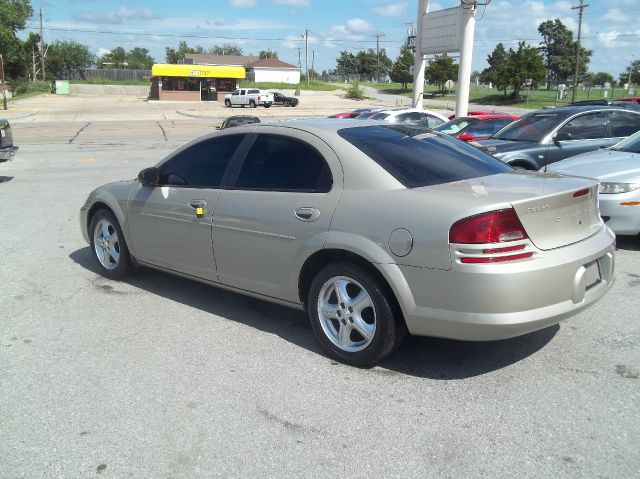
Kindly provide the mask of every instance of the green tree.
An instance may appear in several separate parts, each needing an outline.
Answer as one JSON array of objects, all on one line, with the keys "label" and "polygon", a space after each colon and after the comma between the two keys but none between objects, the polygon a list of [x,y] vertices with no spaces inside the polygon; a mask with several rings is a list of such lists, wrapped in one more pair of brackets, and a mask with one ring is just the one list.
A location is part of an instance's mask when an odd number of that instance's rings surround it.
[{"label": "green tree", "polygon": [[522,86],[526,84],[534,87],[545,78],[546,72],[544,60],[538,49],[538,48],[528,45],[524,42],[519,42],[517,50],[510,49],[508,59],[508,77],[511,84],[512,92],[512,98],[518,99]]},{"label": "green tree", "polygon": [[[553,83],[558,83],[567,82],[568,77],[573,77],[575,73],[577,42],[573,40],[573,33],[564,25],[560,19],[543,21],[537,28],[543,39],[539,48],[544,57],[544,63],[547,70],[547,89],[550,89]],[[592,51],[581,47],[580,54],[580,63],[579,76],[585,73],[591,57]]]},{"label": "green tree", "polygon": [[155,63],[155,59],[149,54],[149,50],[145,48],[136,47],[128,52],[127,57],[128,68],[133,69],[151,69],[154,63]]},{"label": "green tree", "polygon": [[57,78],[70,78],[79,71],[92,65],[94,61],[94,57],[87,46],[78,42],[72,41],[57,41],[48,46],[47,52],[46,65],[47,71]]},{"label": "green tree", "polygon": [[499,43],[487,58],[487,62],[489,67],[484,70],[481,75],[481,81],[485,83],[492,83],[498,90],[504,92],[505,96],[509,85],[509,67],[508,63],[509,55],[502,43]]},{"label": "green tree", "polygon": [[585,74],[583,77],[583,81],[591,85],[603,85],[607,83],[613,84],[615,82],[614,77],[610,74],[606,72],[599,72],[591,74]]},{"label": "green tree", "polygon": [[[620,73],[619,76],[620,84],[625,84],[629,82],[629,78],[631,79],[631,83],[636,85],[640,84],[640,59],[639,59],[632,62],[625,70],[625,71]],[[629,74],[631,71],[631,77]]]},{"label": "green tree", "polygon": [[454,63],[454,59],[446,54],[437,57],[429,63],[425,70],[425,79],[431,83],[438,85],[440,90],[445,90],[445,83],[449,80],[453,80],[457,79],[459,66]]},{"label": "green tree", "polygon": [[398,83],[402,83],[403,89],[407,89],[407,84],[413,81],[413,76],[410,72],[411,66],[414,65],[414,55],[409,48],[407,44],[404,44],[401,48],[398,56],[391,66],[390,76],[391,80]]},{"label": "green tree", "polygon": [[119,46],[114,48],[109,52],[102,55],[97,61],[97,68],[124,68],[128,66],[127,61],[127,54],[126,50],[122,47]]},{"label": "green tree", "polygon": [[359,73],[357,71],[357,64],[355,55],[349,52],[345,51],[341,51],[339,56],[336,60],[336,66],[335,73],[339,75],[346,75]]},{"label": "green tree", "polygon": [[3,56],[5,72],[7,78],[14,78],[26,77],[28,70],[28,66],[31,62],[27,60],[25,49],[23,43],[17,38],[17,33],[25,28],[27,20],[32,16],[33,10],[29,0],[0,0],[0,52]]},{"label": "green tree", "polygon": [[211,55],[221,55],[242,56],[244,51],[238,46],[234,44],[230,43],[225,43],[221,46],[214,46],[208,49],[207,53]]},{"label": "green tree", "polygon": [[267,59],[269,58],[278,59],[278,54],[277,52],[270,49],[265,49],[267,50],[261,50],[258,55],[260,59]]},{"label": "green tree", "polygon": [[185,54],[201,54],[205,53],[203,47],[199,46],[192,47],[188,46],[187,41],[180,41],[177,48],[165,47],[166,62],[170,64],[176,64],[184,61]]}]

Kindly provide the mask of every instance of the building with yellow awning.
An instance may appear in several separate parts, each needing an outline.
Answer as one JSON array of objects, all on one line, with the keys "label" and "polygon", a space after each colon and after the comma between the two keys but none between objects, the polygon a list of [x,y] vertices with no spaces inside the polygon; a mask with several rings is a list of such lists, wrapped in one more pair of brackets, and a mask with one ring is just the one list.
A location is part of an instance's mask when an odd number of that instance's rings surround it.
[{"label": "building with yellow awning", "polygon": [[152,68],[152,80],[150,98],[162,101],[205,101],[210,100],[214,101],[220,98],[224,98],[224,94],[232,92],[238,87],[238,80],[246,78],[246,70],[244,66],[238,65],[205,65],[183,64],[155,64]]}]

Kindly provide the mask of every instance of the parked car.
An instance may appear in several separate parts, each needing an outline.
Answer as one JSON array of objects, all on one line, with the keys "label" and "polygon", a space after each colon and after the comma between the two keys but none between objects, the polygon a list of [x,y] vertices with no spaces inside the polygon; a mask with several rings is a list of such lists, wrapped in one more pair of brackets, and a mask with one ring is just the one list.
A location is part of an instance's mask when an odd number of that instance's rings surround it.
[{"label": "parked car", "polygon": [[399,108],[401,109],[384,110],[371,115],[369,119],[376,120],[381,120],[393,124],[405,124],[421,126],[428,128],[434,128],[448,121],[447,117],[441,114],[431,110],[426,110],[410,108]]},{"label": "parked car", "polygon": [[568,158],[548,167],[548,171],[598,179],[600,181],[599,188],[599,206],[600,212],[605,222],[615,233],[623,235],[635,235],[640,234],[640,132],[639,132],[609,148],[590,152]]},{"label": "parked car", "polygon": [[574,155],[611,146],[640,129],[640,112],[616,107],[598,106],[568,106],[564,107],[538,110],[522,117],[496,133],[490,139],[473,142],[474,146],[478,146],[502,161],[516,167],[533,170],[538,170],[544,166]]},{"label": "parked car", "polygon": [[274,102],[273,94],[267,91],[256,89],[236,89],[233,93],[225,95],[225,107],[239,106],[243,107],[248,106],[252,108],[259,106],[263,106],[268,109]]},{"label": "parked car", "polygon": [[279,92],[273,92],[273,105],[281,105],[287,107],[293,107],[297,106],[299,102],[299,98],[287,96]]},{"label": "parked car", "polygon": [[351,112],[346,112],[338,113],[331,115],[327,118],[355,118],[357,117],[362,113],[354,111],[349,111]]},{"label": "parked car", "polygon": [[373,107],[371,108],[365,108],[354,110],[354,113],[358,113],[359,114],[353,118],[361,120],[368,119],[373,115],[377,113],[386,110],[382,107]]},{"label": "parked car", "polygon": [[0,119],[0,162],[11,160],[15,157],[15,155],[19,147],[13,145],[13,139],[11,127],[9,121],[4,119]]},{"label": "parked car", "polygon": [[137,179],[105,185],[91,192],[80,211],[80,227],[100,273],[111,279],[123,278],[135,263],[296,308],[307,308],[316,338],[331,357],[358,366],[372,366],[396,349],[406,333],[479,341],[512,337],[552,325],[592,304],[608,291],[614,279],[614,235],[597,214],[597,184],[595,180],[516,171],[484,153],[446,135],[421,128],[368,121],[321,119],[254,124],[211,133],[184,146],[154,166],[141,171]]},{"label": "parked car", "polygon": [[259,123],[260,119],[256,116],[242,115],[231,116],[226,118],[218,129],[224,129],[238,126],[243,125],[255,123]]},{"label": "parked car", "polygon": [[[493,110],[469,110],[466,116],[475,116],[492,115],[496,114],[497,115],[507,115],[507,113],[505,113]],[[455,118],[456,118],[455,113],[448,116],[449,121]]]},{"label": "parked car", "polygon": [[491,114],[489,115],[480,115],[455,118],[433,129],[465,141],[472,141],[486,139],[519,117],[506,114]]}]

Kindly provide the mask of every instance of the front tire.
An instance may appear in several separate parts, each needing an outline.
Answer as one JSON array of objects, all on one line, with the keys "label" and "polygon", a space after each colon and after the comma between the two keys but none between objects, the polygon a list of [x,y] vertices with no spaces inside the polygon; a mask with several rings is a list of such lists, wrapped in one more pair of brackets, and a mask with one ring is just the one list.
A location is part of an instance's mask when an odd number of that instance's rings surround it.
[{"label": "front tire", "polygon": [[229,108],[231,107],[231,103],[230,100],[226,99],[228,100],[225,100],[225,105],[228,109]]},{"label": "front tire", "polygon": [[350,263],[335,263],[327,266],[318,273],[311,285],[308,301],[308,309],[312,328],[321,345],[330,356],[342,362],[360,367],[372,367],[393,352],[399,345],[403,338],[403,319],[395,316],[392,301],[382,284],[364,268]]},{"label": "front tire", "polygon": [[111,279],[119,279],[127,275],[132,268],[132,264],[128,248],[119,224],[117,220],[111,211],[104,209],[100,209],[94,213],[91,219],[89,229],[91,241],[91,249],[93,257],[97,264],[100,274]]},{"label": "front tire", "polygon": [[291,105],[290,101],[286,100],[283,105],[285,106],[283,107],[290,107]]}]

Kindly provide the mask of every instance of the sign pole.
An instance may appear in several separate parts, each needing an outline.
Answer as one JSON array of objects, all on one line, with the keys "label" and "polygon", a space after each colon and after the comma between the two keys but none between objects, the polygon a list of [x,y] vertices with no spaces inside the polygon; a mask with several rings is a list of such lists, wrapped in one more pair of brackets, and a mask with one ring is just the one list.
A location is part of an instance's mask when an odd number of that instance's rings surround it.
[{"label": "sign pole", "polygon": [[414,73],[413,94],[412,104],[414,108],[423,109],[424,75],[426,64],[426,57],[423,53],[424,45],[422,45],[422,40],[425,17],[429,9],[429,0],[419,0],[417,22],[416,44],[415,55]]},{"label": "sign pole", "polygon": [[474,1],[462,0],[460,7],[461,20],[460,29],[461,44],[459,65],[458,86],[456,96],[456,102],[455,117],[467,116],[468,110],[471,76],[471,71],[475,22],[476,5]]}]

